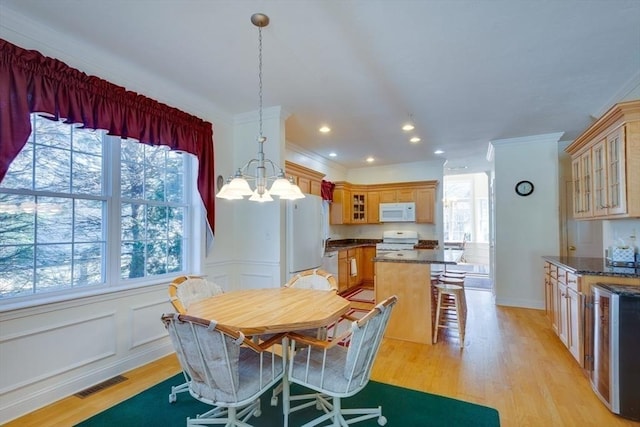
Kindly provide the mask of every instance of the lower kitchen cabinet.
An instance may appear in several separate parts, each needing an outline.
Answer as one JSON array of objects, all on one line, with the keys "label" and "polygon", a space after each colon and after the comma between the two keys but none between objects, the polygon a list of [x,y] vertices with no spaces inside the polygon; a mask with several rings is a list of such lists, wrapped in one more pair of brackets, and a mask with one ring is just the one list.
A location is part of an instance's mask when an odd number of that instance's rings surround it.
[{"label": "lower kitchen cabinet", "polygon": [[583,369],[590,365],[590,348],[585,348],[585,343],[590,344],[588,333],[585,329],[585,310],[589,309],[586,303],[591,300],[591,285],[598,283],[640,285],[640,278],[599,275],[589,275],[577,274],[575,270],[562,264],[551,262],[545,259],[544,270],[545,310],[554,331]]},{"label": "lower kitchen cabinet", "polygon": [[545,309],[554,331],[562,342],[566,346],[577,361],[583,366],[582,336],[581,331],[583,324],[582,320],[581,294],[579,285],[578,276],[564,268],[545,261]]},{"label": "lower kitchen cabinet", "polygon": [[361,269],[360,268],[361,273],[362,285],[368,287],[373,287],[374,283],[374,264],[373,259],[376,255],[376,248],[373,246],[362,246]]},{"label": "lower kitchen cabinet", "polygon": [[371,246],[364,246],[341,250],[338,252],[338,283],[339,293],[348,289],[363,285],[372,287],[374,282],[373,259],[375,256],[375,247]]}]

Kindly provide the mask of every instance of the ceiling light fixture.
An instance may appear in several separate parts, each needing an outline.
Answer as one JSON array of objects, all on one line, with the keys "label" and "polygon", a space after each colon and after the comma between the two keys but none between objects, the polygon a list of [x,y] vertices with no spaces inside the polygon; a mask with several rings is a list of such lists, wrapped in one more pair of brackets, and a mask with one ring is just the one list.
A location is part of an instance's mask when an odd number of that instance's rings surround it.
[{"label": "ceiling light fixture", "polygon": [[402,130],[406,132],[410,131],[415,129],[415,126],[413,122],[412,115],[409,115],[409,121],[408,121],[402,126]]},{"label": "ceiling light fixture", "polygon": [[412,137],[411,139],[410,137],[410,142],[413,143],[417,143],[421,141],[422,140],[418,137]]},{"label": "ceiling light fixture", "polygon": [[333,152],[329,153],[329,156],[332,157],[336,157],[337,155],[337,153]]},{"label": "ceiling light fixture", "polygon": [[444,151],[442,150],[436,150],[435,149],[434,154],[444,154]]},{"label": "ceiling light fixture", "polygon": [[[258,29],[258,60],[259,66],[258,70],[259,86],[259,129],[257,158],[251,160],[237,170],[234,176],[229,177],[215,197],[232,200],[241,199],[245,196],[251,196],[248,200],[260,202],[273,201],[272,195],[278,196],[282,199],[297,199],[305,197],[298,186],[294,184],[292,179],[287,180],[283,169],[264,156],[263,145],[267,138],[263,136],[262,59],[262,28],[269,24],[269,17],[261,12],[251,15],[251,21]],[[255,181],[255,187],[253,191],[247,181]],[[271,175],[267,175],[267,164],[271,169]],[[271,188],[267,189],[268,181],[273,181]]]},{"label": "ceiling light fixture", "polygon": [[370,163],[374,162],[375,159],[372,157],[368,157],[366,160],[366,162]]},{"label": "ceiling light fixture", "polygon": [[327,126],[326,125],[321,127],[320,126],[319,131],[322,133],[327,133],[331,131],[331,129]]}]

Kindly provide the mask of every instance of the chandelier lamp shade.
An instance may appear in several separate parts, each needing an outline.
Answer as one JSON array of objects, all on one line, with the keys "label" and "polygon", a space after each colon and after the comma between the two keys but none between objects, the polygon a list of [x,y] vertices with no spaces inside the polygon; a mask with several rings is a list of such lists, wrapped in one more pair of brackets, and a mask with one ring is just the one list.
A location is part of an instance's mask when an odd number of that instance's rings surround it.
[{"label": "chandelier lamp shade", "polygon": [[[263,146],[267,139],[263,134],[262,80],[262,28],[269,24],[269,16],[259,13],[251,15],[251,21],[258,29],[259,41],[258,56],[259,70],[258,74],[259,80],[259,123],[258,150],[257,157],[249,161],[243,166],[237,169],[234,175],[227,178],[226,182],[215,197],[231,200],[238,200],[248,196],[250,201],[264,202],[273,201],[273,195],[281,199],[290,200],[306,197],[291,178],[287,179],[283,169],[271,160],[265,158]],[[250,181],[255,186],[251,189]]]}]

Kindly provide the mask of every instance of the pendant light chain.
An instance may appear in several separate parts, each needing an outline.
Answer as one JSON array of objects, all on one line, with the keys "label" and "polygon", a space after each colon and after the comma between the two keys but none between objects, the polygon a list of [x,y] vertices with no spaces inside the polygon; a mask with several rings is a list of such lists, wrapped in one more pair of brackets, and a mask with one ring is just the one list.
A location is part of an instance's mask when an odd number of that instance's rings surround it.
[{"label": "pendant light chain", "polygon": [[262,89],[263,91],[262,72],[262,27],[258,27],[259,33],[259,51],[258,55],[259,71],[259,141],[262,142],[263,138],[263,96]]}]

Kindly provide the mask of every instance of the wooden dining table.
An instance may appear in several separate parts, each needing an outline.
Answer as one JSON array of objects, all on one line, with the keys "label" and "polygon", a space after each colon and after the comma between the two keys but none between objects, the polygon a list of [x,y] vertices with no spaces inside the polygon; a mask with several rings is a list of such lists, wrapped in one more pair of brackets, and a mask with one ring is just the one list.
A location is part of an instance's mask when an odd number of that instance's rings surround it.
[{"label": "wooden dining table", "polygon": [[186,309],[189,315],[209,320],[214,320],[219,324],[238,330],[247,335],[258,335],[318,328],[328,325],[337,320],[350,309],[350,302],[333,292],[320,290],[281,287],[282,288],[254,289],[226,292],[192,304]]}]

